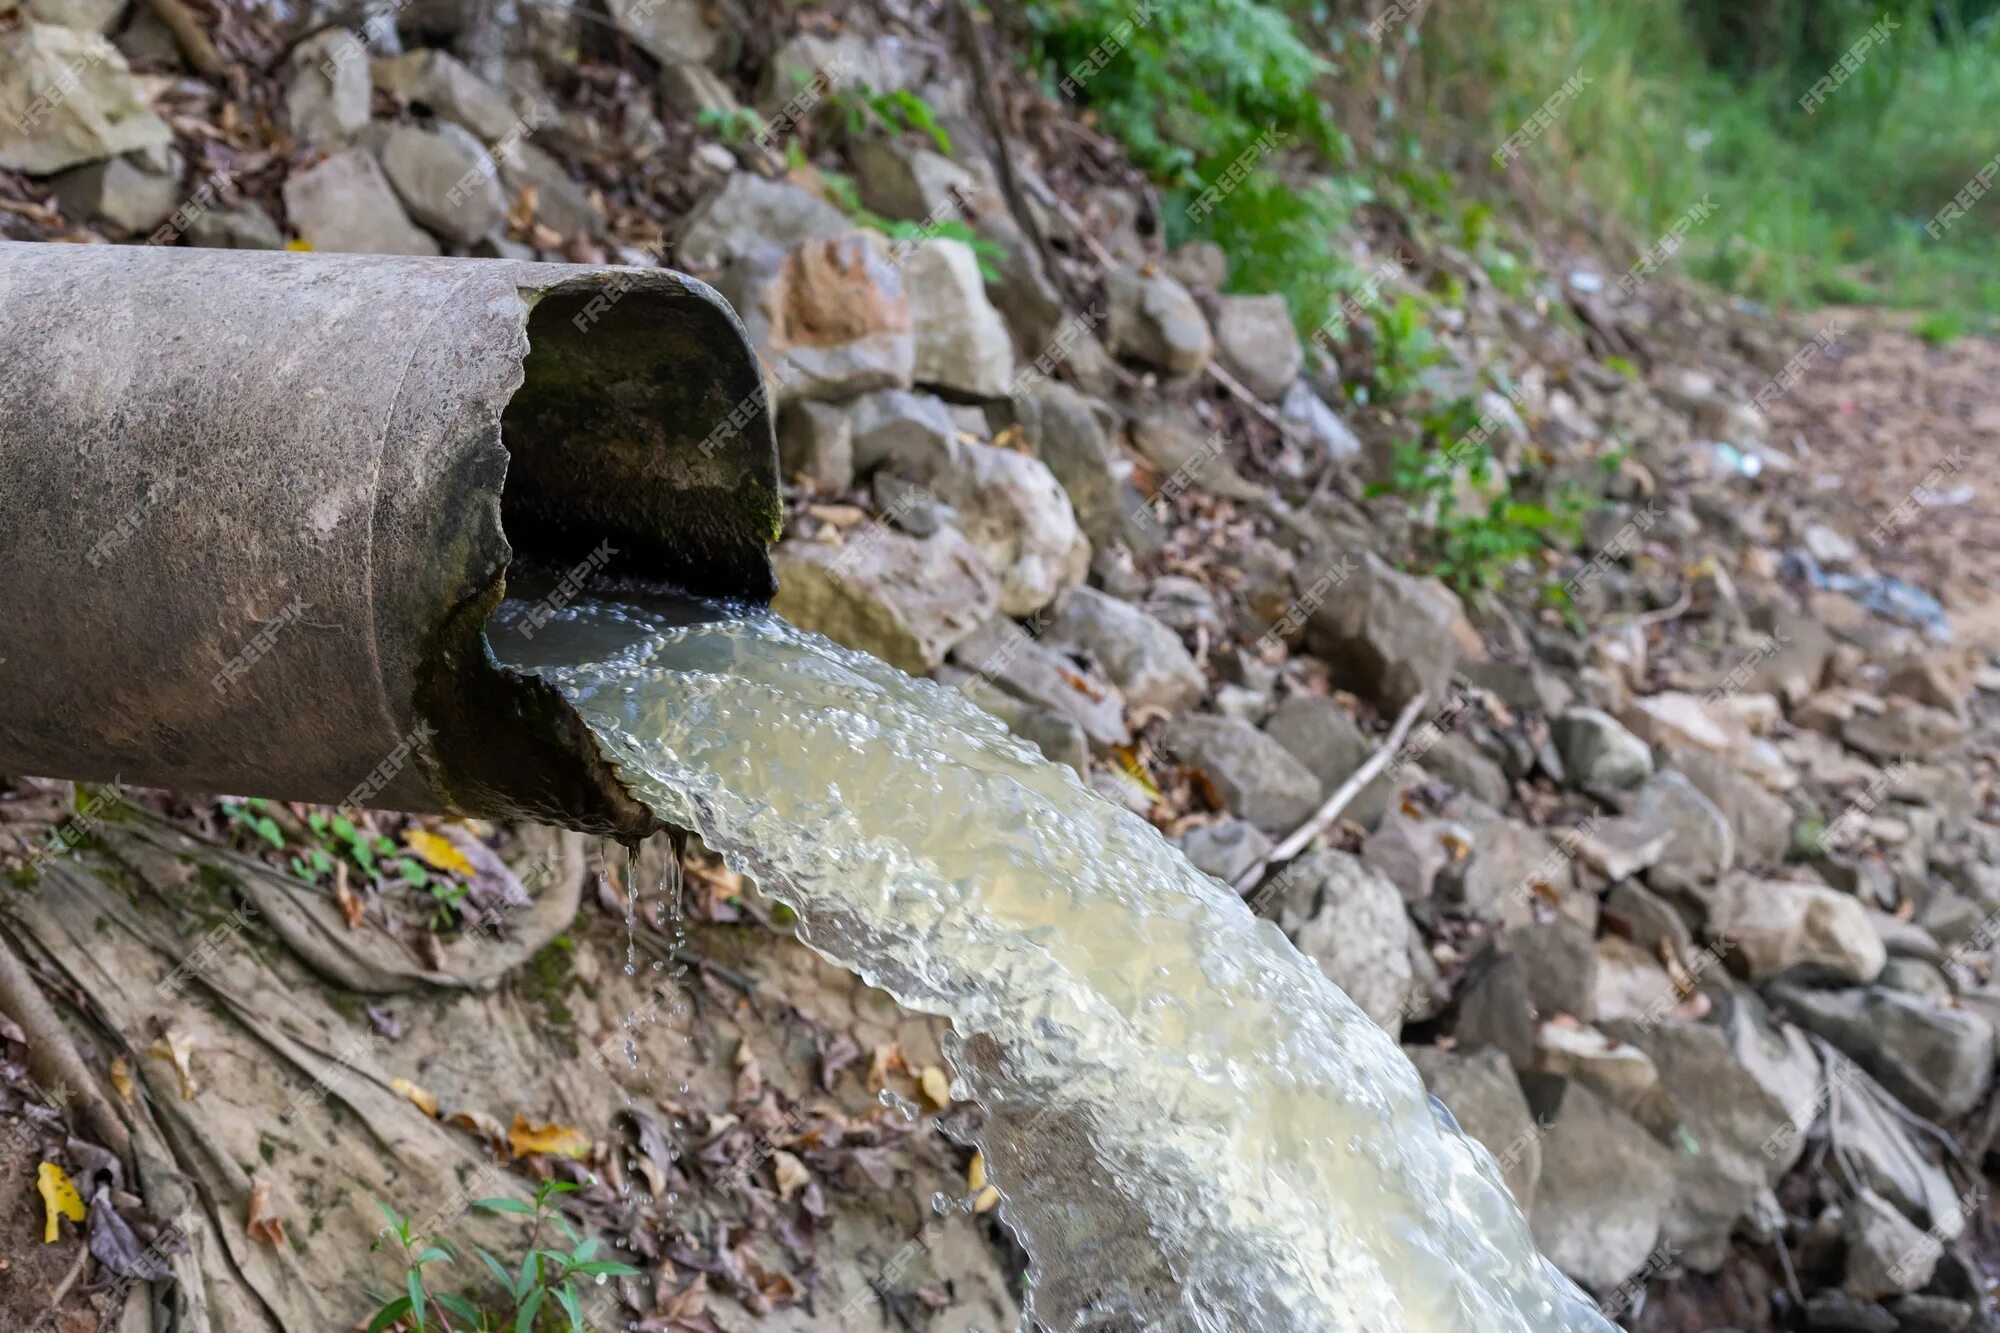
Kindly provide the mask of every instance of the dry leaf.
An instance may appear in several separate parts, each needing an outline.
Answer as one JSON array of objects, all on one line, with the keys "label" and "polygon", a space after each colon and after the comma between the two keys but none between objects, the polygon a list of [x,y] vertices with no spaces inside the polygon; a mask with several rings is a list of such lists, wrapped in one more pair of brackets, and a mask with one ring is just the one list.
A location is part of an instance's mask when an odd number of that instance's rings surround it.
[{"label": "dry leaf", "polygon": [[438,1114],[438,1105],[435,1097],[420,1086],[404,1078],[394,1077],[391,1081],[392,1089],[403,1096],[432,1118],[436,1118]]},{"label": "dry leaf", "polygon": [[792,1153],[782,1150],[775,1150],[771,1156],[780,1200],[787,1203],[798,1190],[811,1183],[810,1173],[801,1161]]},{"label": "dry leaf", "polygon": [[563,1156],[581,1160],[590,1156],[591,1140],[577,1128],[553,1123],[537,1127],[517,1112],[507,1139],[515,1156],[542,1154]]},{"label": "dry leaf", "polygon": [[467,1111],[461,1110],[448,1117],[445,1123],[474,1132],[486,1140],[498,1152],[508,1147],[508,1137],[505,1129],[495,1117],[483,1111]]},{"label": "dry leaf", "polygon": [[111,1061],[109,1076],[114,1088],[122,1099],[131,1103],[136,1096],[129,1063],[123,1055],[118,1055]]},{"label": "dry leaf", "polygon": [[919,1083],[925,1098],[940,1110],[948,1108],[952,1103],[948,1078],[942,1069],[931,1064],[923,1069],[919,1078]]},{"label": "dry leaf", "polygon": [[901,1052],[899,1043],[891,1042],[873,1048],[867,1080],[869,1092],[878,1092],[888,1085],[889,1076],[893,1073],[909,1073],[908,1068]]},{"label": "dry leaf", "polygon": [[424,861],[436,869],[470,878],[474,872],[473,866],[463,853],[447,839],[437,834],[413,826],[404,833],[405,844]]},{"label": "dry leaf", "polygon": [[987,1181],[983,1152],[976,1151],[967,1169],[967,1187],[973,1198],[972,1211],[982,1214],[991,1210],[999,1202],[1000,1196],[998,1189]]},{"label": "dry leaf", "polygon": [[359,929],[364,923],[365,906],[350,886],[347,860],[336,861],[334,887],[335,901],[350,929]]},{"label": "dry leaf", "polygon": [[82,1199],[68,1176],[59,1165],[45,1161],[39,1165],[37,1185],[45,1206],[45,1220],[44,1243],[53,1243],[60,1237],[59,1217],[66,1217],[80,1226],[85,1220],[86,1210]]},{"label": "dry leaf", "polygon": [[275,1248],[283,1248],[286,1242],[283,1223],[272,1210],[270,1204],[271,1183],[253,1176],[245,1230],[252,1238],[261,1240]]},{"label": "dry leaf", "polygon": [[148,1054],[172,1064],[178,1076],[183,1100],[192,1100],[200,1088],[193,1074],[191,1060],[195,1047],[191,1039],[182,1034],[170,1030],[147,1047]]}]

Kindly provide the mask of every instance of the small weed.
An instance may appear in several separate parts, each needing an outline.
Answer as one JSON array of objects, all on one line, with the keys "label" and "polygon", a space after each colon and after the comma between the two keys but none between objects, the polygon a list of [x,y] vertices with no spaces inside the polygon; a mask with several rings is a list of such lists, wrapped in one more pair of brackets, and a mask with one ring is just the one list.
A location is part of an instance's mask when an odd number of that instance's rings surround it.
[{"label": "small weed", "polygon": [[959,219],[936,219],[924,224],[882,217],[865,206],[851,177],[841,172],[820,168],[817,174],[832,202],[861,226],[877,231],[895,241],[915,242],[927,239],[950,239],[960,241],[972,249],[985,279],[992,282],[998,275],[996,265],[1004,253],[998,245],[975,232],[970,225]]},{"label": "small weed", "polygon": [[1959,310],[1946,309],[1931,313],[1918,321],[1914,330],[1923,341],[1932,346],[1941,347],[1949,344],[1964,334],[1966,326],[1965,317]]},{"label": "small weed", "polygon": [[[481,1247],[473,1250],[506,1294],[499,1303],[459,1291],[434,1289],[435,1275],[425,1270],[452,1266],[460,1259],[457,1250],[442,1236],[412,1231],[411,1221],[377,1200],[389,1224],[374,1245],[378,1250],[392,1240],[399,1248],[405,1272],[403,1293],[382,1304],[366,1327],[368,1333],[404,1328],[411,1333],[528,1333],[566,1329],[578,1333],[585,1328],[580,1279],[593,1285],[609,1277],[640,1277],[640,1271],[628,1265],[596,1259],[598,1239],[581,1237],[552,1202],[558,1195],[578,1190],[574,1183],[552,1180],[541,1183],[532,1204],[509,1198],[480,1199],[472,1206],[492,1213],[522,1216],[527,1227],[524,1253],[517,1262],[507,1263]],[[552,1226],[570,1242],[567,1251],[542,1245],[543,1231]]]},{"label": "small weed", "polygon": [[700,127],[709,131],[726,144],[734,145],[750,140],[763,126],[763,119],[754,109],[746,107],[725,108],[704,107],[696,120]]}]

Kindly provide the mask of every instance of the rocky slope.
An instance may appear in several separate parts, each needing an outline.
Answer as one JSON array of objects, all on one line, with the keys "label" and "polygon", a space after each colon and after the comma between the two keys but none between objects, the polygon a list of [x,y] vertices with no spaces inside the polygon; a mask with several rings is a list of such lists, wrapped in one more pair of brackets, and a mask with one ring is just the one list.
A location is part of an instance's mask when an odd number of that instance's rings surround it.
[{"label": "rocky slope", "polygon": [[[1937,1330],[1991,1327],[1984,1165],[1994,1139],[2000,836],[1993,800],[1992,493],[1976,461],[1996,431],[1994,347],[1927,348],[1884,323],[1845,315],[1795,327],[1582,250],[1518,240],[1539,259],[1525,283],[1386,204],[1328,242],[1354,261],[1357,303],[1303,340],[1279,297],[1230,290],[1227,255],[1209,245],[1164,250],[1156,198],[1075,107],[980,70],[997,39],[927,6],[808,11],[781,31],[751,31],[670,0],[612,8],[611,30],[552,8],[527,11],[498,82],[415,40],[440,26],[312,31],[259,12],[199,10],[213,49],[174,40],[157,10],[33,4],[0,32],[0,89],[39,90],[83,60],[74,88],[1,105],[0,228],[17,237],[664,262],[711,280],[740,310],[769,372],[790,502],[778,607],[799,622],[957,687],[1239,888],[1407,1047],[1435,1094],[1498,1159],[1550,1257],[1632,1327]],[[1437,543],[1454,513],[1500,513],[1492,476],[1577,511],[1576,532],[1468,571]],[[1404,296],[1426,307],[1435,350],[1411,364],[1372,318]],[[1441,484],[1398,485],[1399,444],[1429,437]],[[1314,846],[1280,860],[1276,845],[1311,822]]]}]

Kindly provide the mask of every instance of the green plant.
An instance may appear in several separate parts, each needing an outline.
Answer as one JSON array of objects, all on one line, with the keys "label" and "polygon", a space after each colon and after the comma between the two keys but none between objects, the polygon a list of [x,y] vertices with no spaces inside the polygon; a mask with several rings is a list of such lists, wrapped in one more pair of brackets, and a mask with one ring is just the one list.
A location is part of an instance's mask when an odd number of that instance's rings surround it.
[{"label": "green plant", "polygon": [[[427,1268],[453,1265],[460,1258],[455,1248],[439,1235],[412,1231],[411,1222],[377,1199],[389,1224],[375,1242],[376,1250],[391,1240],[399,1247],[404,1270],[403,1291],[380,1306],[366,1327],[369,1333],[383,1333],[399,1324],[413,1333],[530,1333],[539,1328],[580,1333],[585,1328],[579,1279],[594,1283],[609,1277],[640,1276],[640,1271],[628,1265],[597,1259],[598,1239],[581,1237],[551,1201],[578,1188],[573,1183],[551,1180],[540,1184],[532,1204],[512,1198],[479,1199],[473,1206],[491,1213],[524,1216],[528,1227],[524,1252],[516,1263],[507,1263],[481,1247],[473,1250],[499,1284],[506,1297],[499,1303],[455,1290],[434,1290]],[[570,1243],[567,1252],[540,1244],[545,1227],[558,1228]]]},{"label": "green plant", "polygon": [[835,101],[844,109],[846,129],[850,137],[859,137],[874,129],[883,129],[891,133],[916,132],[926,135],[940,154],[950,155],[953,141],[937,119],[933,108],[917,94],[906,89],[879,91],[866,83],[837,93]]},{"label": "green plant", "polygon": [[1418,387],[1424,372],[1442,363],[1443,355],[1429,327],[1424,304],[1411,294],[1403,293],[1392,302],[1375,304],[1371,309],[1375,359],[1373,375],[1374,396],[1377,401],[1402,398]]},{"label": "green plant", "polygon": [[1934,312],[1920,319],[1915,326],[1915,332],[1924,341],[1933,346],[1945,346],[1965,333],[1966,319],[1963,313],[1953,308]]},{"label": "green plant", "polygon": [[746,107],[723,108],[719,107],[703,107],[697,118],[698,125],[714,134],[726,144],[736,144],[749,140],[763,127],[763,119],[754,109]]},{"label": "green plant", "polygon": [[958,240],[972,249],[985,279],[991,281],[997,278],[997,263],[1005,254],[997,244],[980,235],[968,224],[957,218],[934,218],[924,223],[885,218],[865,206],[851,177],[830,169],[820,169],[817,173],[826,193],[834,204],[860,225],[877,231],[897,242],[912,243],[933,238]]},{"label": "green plant", "polygon": [[403,883],[428,894],[438,907],[430,923],[434,929],[450,926],[469,888],[461,879],[399,848],[392,838],[356,823],[349,814],[312,808],[303,815],[303,827],[264,798],[224,799],[218,804],[225,821],[245,849],[277,856],[295,877],[313,885],[328,885],[344,867],[364,884],[381,882],[393,875]]}]

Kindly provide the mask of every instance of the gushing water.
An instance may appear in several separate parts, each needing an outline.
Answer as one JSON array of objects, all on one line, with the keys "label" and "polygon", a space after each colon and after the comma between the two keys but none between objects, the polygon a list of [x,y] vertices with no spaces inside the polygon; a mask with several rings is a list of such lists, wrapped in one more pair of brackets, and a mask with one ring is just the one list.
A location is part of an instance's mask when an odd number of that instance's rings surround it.
[{"label": "gushing water", "polygon": [[622,592],[570,607],[528,641],[508,632],[523,608],[504,607],[491,632],[501,660],[547,674],[577,706],[630,786],[666,820],[690,828],[798,913],[803,940],[913,1009],[951,1020],[957,1089],[986,1110],[975,1138],[1003,1195],[1002,1214],[1034,1258],[1032,1316],[1052,1328],[1284,1333],[1603,1333],[1611,1328],[1577,1289],[1540,1258],[1491,1158],[1436,1111],[1397,1046],[1268,923],[1254,917],[1231,890],[1195,869],[1148,824],[1103,800],[954,693],[799,630],[765,611],[708,607]]}]

